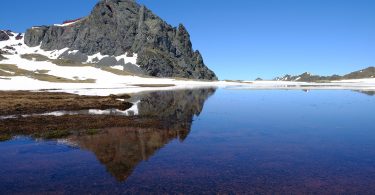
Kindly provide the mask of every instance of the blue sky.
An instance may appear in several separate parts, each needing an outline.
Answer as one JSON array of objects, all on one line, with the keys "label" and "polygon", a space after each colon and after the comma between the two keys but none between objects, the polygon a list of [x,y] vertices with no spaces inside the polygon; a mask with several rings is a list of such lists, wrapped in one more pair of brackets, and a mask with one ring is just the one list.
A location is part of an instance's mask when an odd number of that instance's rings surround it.
[{"label": "blue sky", "polygon": [[[268,79],[288,73],[293,74],[298,74],[306,71],[318,74],[327,75],[335,73],[341,74],[375,65],[375,1],[371,0],[230,0],[138,0],[139,3],[144,4],[165,20],[173,25],[184,24],[190,32],[194,49],[199,49],[203,55],[206,64],[217,73],[220,79],[253,79],[257,77],[268,78]],[[60,23],[65,20],[72,19],[88,15],[97,0],[19,0],[15,1],[3,1],[0,10],[0,29],[11,29],[22,33],[26,28],[36,25]]]}]

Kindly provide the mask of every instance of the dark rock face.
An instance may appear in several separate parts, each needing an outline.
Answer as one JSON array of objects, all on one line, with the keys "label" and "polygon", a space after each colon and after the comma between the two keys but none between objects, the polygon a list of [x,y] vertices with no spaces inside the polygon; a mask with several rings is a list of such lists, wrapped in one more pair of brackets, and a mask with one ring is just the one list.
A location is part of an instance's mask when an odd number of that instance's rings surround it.
[{"label": "dark rock face", "polygon": [[168,24],[145,7],[138,4],[133,0],[100,0],[88,17],[79,20],[66,26],[47,26],[35,27],[27,30],[25,37],[25,43],[29,46],[37,46],[41,44],[41,48],[45,50],[51,50],[67,48],[78,50],[82,53],[88,55],[92,55],[100,52],[103,55],[117,56],[122,55],[126,52],[131,56],[133,52],[138,54],[138,60],[137,62],[148,75],[160,77],[180,77],[196,79],[216,80],[217,78],[215,74],[205,66],[203,59],[199,51],[193,51],[189,33],[182,24],[177,28]]},{"label": "dark rock face", "polygon": [[45,35],[48,28],[47,26],[40,26],[38,27],[34,27],[30,29],[29,28],[25,34],[25,40],[24,40],[26,45],[33,47],[38,46],[44,38]]},{"label": "dark rock face", "polygon": [[14,38],[17,40],[21,40],[23,37],[21,33],[20,33]]},{"label": "dark rock face", "polygon": [[3,54],[7,54],[9,53],[0,49],[0,61],[7,59],[7,58],[4,57]]},{"label": "dark rock face", "polygon": [[5,31],[6,33],[9,37],[13,37],[14,35],[11,30],[7,30]]},{"label": "dark rock face", "polygon": [[0,41],[5,41],[10,39],[9,36],[6,31],[2,31],[1,29],[0,34]]},{"label": "dark rock face", "polygon": [[14,47],[10,46],[6,46],[3,48],[7,50],[11,50],[15,51],[16,49]]},{"label": "dark rock face", "polygon": [[5,58],[0,52],[0,61],[7,59],[8,58]]},{"label": "dark rock face", "polygon": [[83,63],[81,62],[86,62],[88,59],[87,55],[85,55],[80,52],[79,51],[73,54],[72,54],[67,51],[66,51],[60,55],[60,58],[67,59],[69,59],[73,61]]}]

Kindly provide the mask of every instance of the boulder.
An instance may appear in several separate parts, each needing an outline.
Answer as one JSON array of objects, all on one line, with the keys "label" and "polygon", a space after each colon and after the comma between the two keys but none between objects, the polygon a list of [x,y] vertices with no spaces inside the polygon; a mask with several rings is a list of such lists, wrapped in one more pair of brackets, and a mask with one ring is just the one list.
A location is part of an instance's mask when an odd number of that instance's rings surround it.
[{"label": "boulder", "polygon": [[81,63],[83,62],[87,62],[88,58],[88,56],[84,54],[79,51],[75,51],[73,52],[70,50],[68,50],[61,54],[58,58],[61,59],[70,60]]},{"label": "boulder", "polygon": [[5,41],[10,39],[10,38],[6,31],[4,31],[0,30],[0,41]]},{"label": "boulder", "polygon": [[21,40],[23,37],[21,33],[20,33],[14,38],[17,40]]}]

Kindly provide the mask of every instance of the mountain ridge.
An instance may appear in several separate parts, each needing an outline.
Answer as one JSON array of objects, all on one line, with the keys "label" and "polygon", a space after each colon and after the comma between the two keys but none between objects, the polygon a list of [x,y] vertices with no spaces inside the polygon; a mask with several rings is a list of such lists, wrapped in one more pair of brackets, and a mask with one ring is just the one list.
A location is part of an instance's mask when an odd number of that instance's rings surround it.
[{"label": "mountain ridge", "polygon": [[339,80],[354,79],[358,79],[375,78],[375,68],[374,66],[370,66],[370,67],[356,71],[346,74],[342,76],[336,74],[329,76],[324,76],[314,75],[310,73],[306,72],[302,74],[296,76],[288,75],[290,74],[285,75],[282,77],[277,77],[272,80],[281,81],[292,81],[313,82],[332,81]]}]

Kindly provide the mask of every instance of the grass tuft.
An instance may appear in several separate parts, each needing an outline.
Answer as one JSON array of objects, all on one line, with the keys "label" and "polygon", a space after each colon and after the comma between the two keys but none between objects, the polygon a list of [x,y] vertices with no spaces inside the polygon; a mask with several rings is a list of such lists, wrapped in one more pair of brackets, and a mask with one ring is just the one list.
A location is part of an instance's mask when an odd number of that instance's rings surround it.
[{"label": "grass tuft", "polygon": [[22,53],[21,58],[33,61],[47,61],[51,59],[46,56],[39,54],[23,54]]}]

